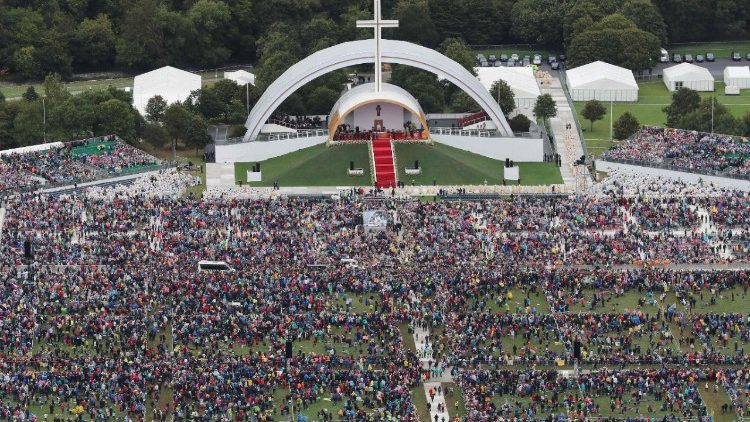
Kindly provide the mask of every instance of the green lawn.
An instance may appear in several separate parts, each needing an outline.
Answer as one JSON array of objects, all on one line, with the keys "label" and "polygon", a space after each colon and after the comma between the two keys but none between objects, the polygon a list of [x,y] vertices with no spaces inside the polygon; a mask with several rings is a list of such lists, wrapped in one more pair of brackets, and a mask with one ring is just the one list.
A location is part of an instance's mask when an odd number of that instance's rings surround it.
[{"label": "green lawn", "polygon": [[[339,145],[331,147],[321,144],[261,162],[263,181],[251,183],[250,186],[272,186],[275,180],[282,186],[371,186],[371,175],[369,153],[367,146],[362,144]],[[247,183],[246,173],[255,163],[235,163],[235,180]],[[364,168],[364,176],[348,176],[347,171],[350,161],[354,161],[355,168]]]},{"label": "green lawn", "polygon": [[[434,144],[396,143],[395,150],[397,159],[399,179],[408,185],[413,182],[417,185],[432,185],[434,180],[440,185],[480,185],[485,183],[490,184],[502,184],[502,176],[503,162],[441,144]],[[553,163],[518,163],[520,167],[522,185],[562,184],[562,179],[559,170]],[[419,160],[422,174],[415,176],[405,174],[405,167],[413,167],[415,160]]]},{"label": "green lawn", "polygon": [[478,300],[482,300],[486,303],[479,311],[487,310],[493,313],[503,312],[518,313],[525,313],[526,309],[524,308],[525,300],[528,297],[530,301],[530,305],[535,308],[537,313],[546,314],[552,311],[543,293],[538,292],[526,292],[519,288],[512,288],[509,292],[513,295],[509,297],[506,292],[499,292],[493,293],[477,298],[472,301],[472,306]]},{"label": "green lawn", "polygon": [[[575,104],[590,153],[597,156],[608,149],[614,144],[610,140],[610,108],[615,121],[625,112],[629,111],[638,119],[641,125],[656,126],[664,126],[666,119],[666,114],[661,110],[671,103],[671,95],[662,80],[640,82],[639,100],[634,103],[621,103],[605,104],[606,114],[603,119],[594,123],[592,130],[591,123],[581,115],[585,102],[576,102]],[[700,92],[701,97],[706,98],[714,95],[718,103],[726,105],[735,117],[742,117],[750,111],[750,90],[742,90],[740,96],[724,96],[724,83],[717,81],[715,85],[715,92]]]},{"label": "green lawn", "polygon": [[730,413],[722,414],[721,409],[722,405],[726,403],[731,405],[731,401],[725,392],[724,388],[720,385],[716,393],[714,390],[714,382],[708,384],[709,387],[706,391],[704,382],[704,388],[700,388],[701,395],[706,405],[709,415],[713,417],[716,422],[730,422],[736,420],[736,413],[730,409]]},{"label": "green lawn", "polygon": [[[432,422],[430,416],[430,412],[429,410],[430,406],[427,400],[423,387],[421,385],[411,389],[411,395],[412,401],[416,409],[417,414],[421,422]],[[458,393],[460,394],[460,389]]]},{"label": "green lawn", "polygon": [[[629,291],[621,296],[617,296],[613,294],[609,294],[592,309],[593,298],[595,293],[600,293],[590,289],[587,289],[582,292],[583,299],[574,300],[568,307],[568,311],[572,313],[581,313],[585,312],[602,313],[618,313],[622,312],[626,309],[642,309],[647,312],[656,312],[658,309],[657,293],[650,297],[645,293],[640,293],[636,291]],[[645,302],[644,307],[638,304],[642,298]]]}]

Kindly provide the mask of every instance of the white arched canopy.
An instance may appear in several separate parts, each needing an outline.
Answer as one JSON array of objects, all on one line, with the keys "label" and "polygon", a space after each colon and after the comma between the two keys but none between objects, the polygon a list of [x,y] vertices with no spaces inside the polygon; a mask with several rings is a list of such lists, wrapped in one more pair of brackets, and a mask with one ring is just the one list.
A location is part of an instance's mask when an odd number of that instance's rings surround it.
[{"label": "white arched canopy", "polygon": [[[291,67],[267,88],[250,113],[245,125],[248,129],[245,135],[245,142],[256,138],[265,122],[284,100],[304,85],[318,77],[336,70],[365,63],[375,63],[375,46],[371,39],[343,43],[314,53]],[[504,136],[512,137],[513,133],[508,124],[499,105],[477,79],[468,70],[449,58],[431,49],[407,42],[383,39],[381,43],[383,62],[401,64],[419,68],[440,75],[461,89],[477,102],[495,124],[500,134]]]}]

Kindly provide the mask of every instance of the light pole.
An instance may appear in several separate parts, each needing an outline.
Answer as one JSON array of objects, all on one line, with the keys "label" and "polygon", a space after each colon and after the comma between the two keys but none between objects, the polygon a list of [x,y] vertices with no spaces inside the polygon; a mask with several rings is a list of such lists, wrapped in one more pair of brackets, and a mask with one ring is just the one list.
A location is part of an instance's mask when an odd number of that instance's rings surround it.
[{"label": "light pole", "polygon": [[249,113],[249,82],[246,82],[246,108],[248,115]]},{"label": "light pole", "polygon": [[43,112],[43,139],[46,144],[46,109],[45,98],[42,98]]},{"label": "light pole", "polygon": [[613,101],[611,98],[610,103],[610,141],[614,140],[613,139]]}]

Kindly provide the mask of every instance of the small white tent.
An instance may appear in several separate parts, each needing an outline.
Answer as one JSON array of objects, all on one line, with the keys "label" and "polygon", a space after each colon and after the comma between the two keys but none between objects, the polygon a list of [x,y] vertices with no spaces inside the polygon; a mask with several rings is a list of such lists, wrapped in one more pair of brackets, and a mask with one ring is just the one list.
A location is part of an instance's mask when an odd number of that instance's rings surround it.
[{"label": "small white tent", "polygon": [[600,61],[587,64],[566,71],[568,89],[574,101],[587,101],[593,99],[604,101],[629,102],[637,101],[639,88],[631,70]]},{"label": "small white tent", "polygon": [[480,67],[475,69],[478,79],[487,90],[490,91],[494,83],[499,80],[504,80],[510,87],[514,94],[517,108],[526,108],[533,107],[537,98],[541,93],[535,77],[532,67]]},{"label": "small white tent", "polygon": [[148,100],[155,96],[159,95],[164,98],[168,104],[186,100],[189,96],[191,92],[201,88],[201,76],[169,66],[160,68],[134,77],[133,96],[133,105],[142,115],[146,114],[146,107]]},{"label": "small white tent", "polygon": [[255,75],[251,73],[244,70],[238,70],[231,72],[224,72],[224,78],[231,80],[235,82],[241,86],[248,84],[255,86]]},{"label": "small white tent", "polygon": [[734,86],[741,89],[750,88],[750,67],[746,66],[727,66],[724,71],[724,82],[726,86]]},{"label": "small white tent", "polygon": [[663,80],[666,86],[669,91],[675,91],[683,87],[698,91],[714,91],[714,78],[708,69],[689,63],[682,63],[663,70]]}]

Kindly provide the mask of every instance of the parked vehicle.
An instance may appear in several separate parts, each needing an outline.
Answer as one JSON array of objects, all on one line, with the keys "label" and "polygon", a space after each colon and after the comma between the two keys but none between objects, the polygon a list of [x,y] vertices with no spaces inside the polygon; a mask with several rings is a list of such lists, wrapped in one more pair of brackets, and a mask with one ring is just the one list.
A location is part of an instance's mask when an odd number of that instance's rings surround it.
[{"label": "parked vehicle", "polygon": [[565,62],[567,58],[565,54],[560,54],[559,57],[559,61],[561,62]]},{"label": "parked vehicle", "polygon": [[675,63],[682,63],[682,57],[680,54],[676,53],[674,53],[672,61]]},{"label": "parked vehicle", "polygon": [[541,55],[537,54],[533,56],[533,64],[537,65],[537,66],[541,65],[542,61],[542,59]]},{"label": "parked vehicle", "polygon": [[529,66],[531,64],[530,59],[527,55],[523,60],[523,66]]},{"label": "parked vehicle", "polygon": [[506,54],[502,54],[501,53],[499,61],[500,60],[502,62],[507,62],[508,60],[508,55]]},{"label": "parked vehicle", "polygon": [[690,54],[686,54],[684,57],[684,61],[688,63],[693,63],[693,56]]},{"label": "parked vehicle", "polygon": [[703,63],[704,61],[704,56],[700,54],[699,54],[695,56],[695,61],[699,63]]},{"label": "parked vehicle", "polygon": [[559,70],[560,66],[560,63],[556,61],[555,61],[551,63],[551,69],[554,70]]},{"label": "parked vehicle", "polygon": [[662,63],[668,63],[669,61],[669,56],[668,51],[662,48],[659,61]]},{"label": "parked vehicle", "polygon": [[516,64],[516,60],[512,58],[510,58],[507,62],[507,66],[510,67],[514,67]]},{"label": "parked vehicle", "polygon": [[491,63],[493,63],[497,61],[497,59],[495,55],[489,55],[488,60]]},{"label": "parked vehicle", "polygon": [[746,59],[746,60],[750,61],[750,51],[748,54],[747,52]]},{"label": "parked vehicle", "polygon": [[511,56],[511,59],[515,61],[518,61],[519,59],[519,55],[515,53],[514,52]]},{"label": "parked vehicle", "polygon": [[741,61],[741,56],[739,52],[734,52],[733,50],[731,57],[732,60],[735,61]]},{"label": "parked vehicle", "polygon": [[500,67],[504,64],[500,61],[498,60],[494,62],[494,67]]},{"label": "parked vehicle", "polygon": [[709,62],[713,62],[715,61],[715,57],[713,53],[709,52],[707,52],[706,55],[706,61]]},{"label": "parked vehicle", "polygon": [[549,54],[547,60],[548,65],[552,65],[552,63],[557,61],[557,59],[555,55],[551,54]]}]

